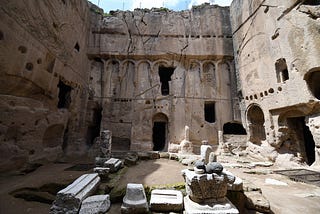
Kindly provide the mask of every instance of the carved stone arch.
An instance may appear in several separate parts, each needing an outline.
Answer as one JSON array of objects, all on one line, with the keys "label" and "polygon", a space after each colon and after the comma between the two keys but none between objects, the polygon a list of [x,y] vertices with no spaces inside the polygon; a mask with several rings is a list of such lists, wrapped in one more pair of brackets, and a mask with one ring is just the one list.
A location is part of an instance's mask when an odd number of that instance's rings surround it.
[{"label": "carved stone arch", "polygon": [[264,126],[265,120],[264,113],[260,106],[259,105],[254,103],[254,104],[249,105],[246,111],[247,126],[249,130],[249,137],[250,141],[256,144],[260,145],[262,141],[266,139],[265,127]]},{"label": "carved stone arch", "polygon": [[119,84],[120,67],[120,63],[118,60],[110,59],[105,63],[105,75],[106,75],[104,79],[106,85],[104,90],[105,92],[104,94],[108,96],[118,96],[119,94],[119,89],[120,91]]},{"label": "carved stone arch", "polygon": [[140,60],[136,65],[135,83],[136,93],[135,91],[135,96],[149,97],[152,96],[152,91],[150,90],[148,90],[152,88],[153,83],[151,71],[151,64],[149,61],[145,60]]},{"label": "carved stone arch", "polygon": [[134,94],[134,81],[136,70],[136,66],[135,61],[131,60],[124,60],[121,64],[120,74],[119,75],[120,93],[120,97],[125,98],[132,98]]},{"label": "carved stone arch", "polygon": [[201,66],[202,68],[201,63],[201,62],[197,60],[193,60],[191,61],[190,62],[188,68],[189,72],[190,70],[191,72],[197,70],[198,68],[200,73],[201,69]]},{"label": "carved stone arch", "polygon": [[170,66],[169,62],[166,60],[161,59],[156,61],[155,61],[152,66],[152,71],[155,73],[159,72],[158,71],[159,66],[163,66],[167,67]]},{"label": "carved stone arch", "polygon": [[213,85],[214,87],[216,84],[216,66],[214,62],[212,61],[204,61],[202,67],[202,78],[205,83],[209,83]]}]

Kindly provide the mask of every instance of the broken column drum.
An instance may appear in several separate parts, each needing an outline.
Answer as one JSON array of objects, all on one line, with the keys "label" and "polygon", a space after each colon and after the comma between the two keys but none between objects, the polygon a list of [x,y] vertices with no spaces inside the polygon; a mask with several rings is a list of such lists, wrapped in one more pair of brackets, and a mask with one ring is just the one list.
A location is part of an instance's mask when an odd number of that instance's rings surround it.
[{"label": "broken column drum", "polygon": [[109,130],[105,130],[101,132],[100,141],[100,157],[106,158],[110,158],[111,149],[112,135],[111,131]]}]

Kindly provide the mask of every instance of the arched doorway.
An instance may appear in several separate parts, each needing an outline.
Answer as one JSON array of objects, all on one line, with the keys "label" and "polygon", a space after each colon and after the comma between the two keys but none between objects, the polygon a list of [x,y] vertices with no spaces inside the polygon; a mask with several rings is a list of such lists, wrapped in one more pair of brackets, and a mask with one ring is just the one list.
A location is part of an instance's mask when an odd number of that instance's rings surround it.
[{"label": "arched doorway", "polygon": [[153,142],[153,151],[162,151],[167,150],[167,144],[168,122],[168,118],[165,114],[161,113],[157,113],[159,114],[154,115],[153,120],[153,136],[152,134]]},{"label": "arched doorway", "polygon": [[261,144],[261,140],[262,141],[266,139],[265,129],[264,126],[265,118],[264,120],[264,115],[262,110],[259,106],[255,105],[251,105],[253,106],[250,106],[247,112],[247,116],[249,132],[250,141],[256,144]]}]

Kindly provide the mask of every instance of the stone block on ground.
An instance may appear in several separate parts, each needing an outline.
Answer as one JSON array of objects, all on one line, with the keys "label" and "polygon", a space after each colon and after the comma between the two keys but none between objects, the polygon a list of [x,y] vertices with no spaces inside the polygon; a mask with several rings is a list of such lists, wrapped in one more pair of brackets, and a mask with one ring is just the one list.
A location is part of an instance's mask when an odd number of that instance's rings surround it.
[{"label": "stone block on ground", "polygon": [[77,214],[80,208],[81,202],[93,193],[97,188],[100,182],[100,178],[97,173],[92,173],[94,174],[85,174],[81,176],[77,179],[71,184],[62,190],[57,193],[56,200],[54,201],[50,211],[51,214],[57,214],[64,213],[73,214]]},{"label": "stone block on ground", "polygon": [[103,166],[105,162],[109,160],[109,158],[105,158],[97,157],[95,159],[95,166],[100,167],[102,167]]},{"label": "stone block on ground", "polygon": [[105,213],[109,210],[110,206],[110,199],[109,195],[96,195],[86,198],[82,203],[81,208],[79,214],[98,214]]},{"label": "stone block on ground", "polygon": [[136,184],[130,183],[128,184],[127,185],[126,194],[124,198],[123,197],[123,202],[121,208],[121,213],[125,214],[148,213],[149,209],[145,193],[144,188],[142,184]]},{"label": "stone block on ground", "polygon": [[110,171],[111,173],[116,172],[121,168],[122,164],[121,160],[115,158],[111,158],[105,162],[104,163],[104,167],[110,168]]},{"label": "stone block on ground", "polygon": [[156,190],[152,190],[151,194],[150,205],[150,209],[155,212],[179,212],[183,210],[183,196],[181,191],[175,190],[166,190],[154,189]]},{"label": "stone block on ground", "polygon": [[110,168],[102,167],[96,167],[92,170],[96,173],[98,173],[98,174],[102,180],[103,180],[107,179],[109,174]]},{"label": "stone block on ground", "polygon": [[215,201],[211,201],[211,203],[197,203],[193,201],[188,197],[190,196],[186,196],[184,199],[185,214],[239,214],[238,210],[226,197]]},{"label": "stone block on ground", "polygon": [[127,166],[132,166],[137,164],[138,159],[138,155],[132,153],[132,154],[127,155],[124,160],[124,164]]}]

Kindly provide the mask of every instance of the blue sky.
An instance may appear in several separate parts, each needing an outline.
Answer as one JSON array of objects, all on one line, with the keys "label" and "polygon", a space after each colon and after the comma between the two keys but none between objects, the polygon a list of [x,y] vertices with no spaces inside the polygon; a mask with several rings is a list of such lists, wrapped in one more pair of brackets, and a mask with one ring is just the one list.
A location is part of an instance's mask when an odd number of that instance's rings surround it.
[{"label": "blue sky", "polygon": [[180,10],[184,10],[192,7],[192,5],[199,5],[206,2],[220,5],[221,6],[228,6],[231,4],[232,0],[88,0],[91,2],[97,5],[104,9],[104,12],[108,12],[111,10],[132,10],[135,8],[140,8],[164,7],[169,8],[169,9],[178,11]]}]

